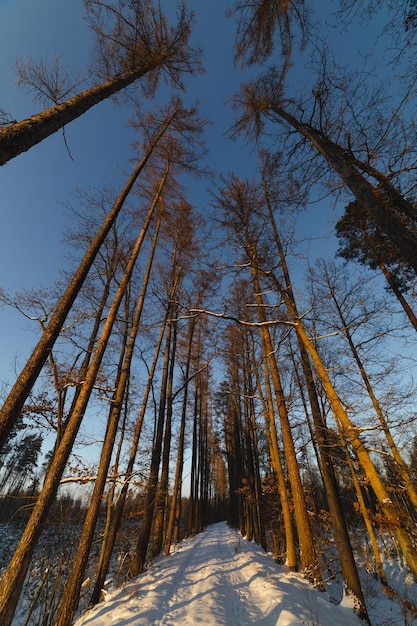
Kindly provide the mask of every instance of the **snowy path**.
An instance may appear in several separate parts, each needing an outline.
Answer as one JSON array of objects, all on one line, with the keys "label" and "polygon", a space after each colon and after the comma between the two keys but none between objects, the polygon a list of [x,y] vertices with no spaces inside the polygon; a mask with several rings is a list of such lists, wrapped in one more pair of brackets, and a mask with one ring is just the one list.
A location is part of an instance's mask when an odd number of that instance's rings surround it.
[{"label": "snowy path", "polygon": [[210,527],[203,533],[192,539],[184,541],[172,555],[158,559],[147,572],[132,581],[123,588],[109,595],[105,603],[98,606],[79,620],[76,626],[136,626],[143,625],[186,626],[202,624],[206,626],[244,626],[252,623],[261,626],[317,625],[324,626],[357,626],[361,623],[350,608],[331,605],[325,595],[313,589],[303,580],[293,574],[285,572],[255,544],[245,541],[223,522]]}]

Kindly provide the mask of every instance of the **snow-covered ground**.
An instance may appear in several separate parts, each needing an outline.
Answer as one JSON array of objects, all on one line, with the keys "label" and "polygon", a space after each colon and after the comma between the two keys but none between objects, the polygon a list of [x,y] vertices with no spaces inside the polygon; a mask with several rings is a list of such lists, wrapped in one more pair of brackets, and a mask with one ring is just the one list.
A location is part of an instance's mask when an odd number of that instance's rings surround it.
[{"label": "snow-covered ground", "polygon": [[[107,596],[106,601],[87,613],[76,622],[76,626],[132,626],[147,625],[184,626],[203,624],[207,626],[244,626],[249,624],[261,626],[288,626],[292,625],[325,626],[357,626],[363,624],[355,614],[348,601],[337,606],[329,601],[328,595],[313,588],[300,576],[286,571],[258,546],[241,538],[239,534],[223,522],[209,527],[202,533],[194,538],[183,541],[169,557],[159,557],[144,574]],[[380,613],[381,621],[372,622],[376,624],[394,624],[390,617],[387,597]]]}]

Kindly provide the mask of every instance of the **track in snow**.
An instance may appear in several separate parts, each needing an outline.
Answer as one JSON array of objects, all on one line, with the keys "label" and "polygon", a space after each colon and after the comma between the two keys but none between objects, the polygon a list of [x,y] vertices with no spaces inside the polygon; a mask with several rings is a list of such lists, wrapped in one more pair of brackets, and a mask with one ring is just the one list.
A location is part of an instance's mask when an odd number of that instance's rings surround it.
[{"label": "track in snow", "polygon": [[109,595],[107,601],[88,613],[77,622],[77,626],[158,626],[189,626],[203,624],[207,626],[244,626],[250,624],[261,626],[315,625],[326,626],[357,626],[361,623],[350,608],[332,605],[323,594],[310,587],[306,581],[280,567],[255,544],[241,539],[239,534],[223,522],[209,527],[197,537],[183,541],[172,555],[158,559],[149,570],[119,590]]}]

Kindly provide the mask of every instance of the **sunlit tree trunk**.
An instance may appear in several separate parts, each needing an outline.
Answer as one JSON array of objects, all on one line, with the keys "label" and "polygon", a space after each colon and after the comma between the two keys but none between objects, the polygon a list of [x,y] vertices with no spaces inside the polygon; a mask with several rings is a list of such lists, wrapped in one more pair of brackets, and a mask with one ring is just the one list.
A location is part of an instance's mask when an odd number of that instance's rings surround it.
[{"label": "sunlit tree trunk", "polygon": [[78,605],[78,600],[93,539],[100,508],[102,496],[106,482],[119,422],[130,374],[133,356],[152,266],[159,229],[163,213],[162,208],[159,214],[155,234],[144,277],[141,291],[139,295],[129,335],[126,330],[124,341],[122,342],[120,360],[113,397],[110,410],[96,479],[89,506],[70,573],[58,608],[56,626],[64,626],[71,622]]},{"label": "sunlit tree trunk", "polygon": [[149,67],[129,72],[86,90],[64,102],[56,105],[27,119],[14,123],[0,131],[0,165],[4,165],[7,161],[28,150],[82,115],[92,107],[122,90],[135,81],[141,78],[153,68]]},{"label": "sunlit tree trunk", "polygon": [[343,407],[326,369],[312,341],[308,336],[303,324],[296,311],[290,298],[282,290],[281,294],[292,318],[296,331],[307,350],[321,380],[335,417],[339,421],[344,433],[349,440],[376,496],[383,512],[392,527],[392,531],[397,539],[404,557],[415,578],[417,579],[417,552],[414,546],[410,535],[402,520],[402,513],[393,502],[372,460],[366,447],[359,436],[359,430],[354,425]]},{"label": "sunlit tree trunk", "polygon": [[[108,302],[112,283],[115,277],[117,266],[117,260],[119,253],[116,246],[104,272],[100,272],[102,279],[105,277],[103,290],[98,305],[94,309],[94,321],[92,330],[89,336],[88,344],[81,365],[77,374],[76,386],[67,415],[71,416],[82,388],[83,382],[85,379],[98,337],[99,331],[103,321],[105,308]],[[55,447],[59,446],[66,424],[66,420],[60,420],[58,417],[58,426]],[[115,230],[115,223],[111,228]]]},{"label": "sunlit tree trunk", "polygon": [[138,539],[133,557],[130,566],[130,575],[133,577],[142,572],[145,566],[154,515],[158,485],[158,480],[162,449],[165,418],[166,399],[169,371],[171,345],[173,324],[172,315],[174,308],[174,300],[180,273],[178,272],[172,278],[171,290],[168,303],[168,315],[163,368],[162,373],[160,395],[158,413],[151,457],[151,461],[145,497],[143,513]]},{"label": "sunlit tree trunk", "polygon": [[[362,618],[369,622],[365,601],[342,507],[327,430],[320,407],[314,380],[313,372],[307,351],[299,336],[297,335],[302,367],[308,394],[315,431],[314,439],[317,443],[319,454],[319,463],[325,489],[333,526],[336,546],[338,550],[342,573],[347,593],[353,593],[358,603],[357,611]],[[292,302],[293,310],[297,312],[297,308],[288,267],[284,250],[274,217],[265,180],[263,180],[264,191],[271,225],[280,260],[280,266],[283,273],[286,296]]]},{"label": "sunlit tree trunk", "polygon": [[[169,475],[172,429],[173,397],[174,373],[176,361],[177,345],[177,326],[176,317],[178,313],[178,306],[173,301],[172,308],[172,337],[166,399],[166,414],[161,473],[157,498],[155,507],[154,526],[152,546],[152,555],[154,556],[160,553],[163,547],[168,519],[169,489]],[[171,281],[178,282],[183,273],[182,259],[191,252],[193,233],[191,208],[185,203],[178,206],[178,211],[175,216],[174,224],[170,228],[173,239],[173,249],[171,261]]]},{"label": "sunlit tree trunk", "polygon": [[[288,473],[294,504],[295,519],[300,547],[301,557],[301,568],[307,572],[315,580],[320,580],[317,557],[315,552],[313,536],[310,523],[293,440],[286,404],[269,329],[263,324],[259,329],[266,352],[280,420],[281,434]],[[256,300],[258,305],[258,316],[261,323],[266,322],[266,318],[257,268],[258,266],[254,249],[252,249],[252,275]]]},{"label": "sunlit tree trunk", "polygon": [[[93,24],[93,28],[101,42],[111,39],[113,48],[108,46],[102,53],[105,57],[105,63],[113,62],[114,74],[104,82],[94,86],[61,103],[57,103],[48,109],[25,120],[14,123],[0,131],[0,165],[29,149],[82,115],[97,104],[111,97],[153,71],[164,68],[174,82],[178,84],[182,72],[192,72],[197,69],[195,52],[188,47],[191,16],[183,6],[178,17],[178,23],[173,27],[167,28],[166,17],[149,3],[136,1],[133,8],[133,16],[126,13],[113,33],[100,32],[100,24]],[[95,9],[94,5],[101,5],[109,10],[111,6],[103,2],[89,0],[85,3],[88,13],[94,14]],[[134,11],[138,11],[142,19],[137,21],[146,32],[132,31],[135,16]],[[141,45],[141,38],[147,42],[148,50],[137,53]],[[40,85],[44,78],[40,76]]]},{"label": "sunlit tree trunk", "polygon": [[378,575],[383,585],[387,586],[387,581],[376,536],[365,501],[357,474],[354,467],[343,432],[338,427],[339,437],[345,452],[346,458],[350,471],[353,483],[358,500],[359,509],[362,516],[370,539],[374,558]]},{"label": "sunlit tree trunk", "polygon": [[411,502],[416,512],[417,510],[417,492],[415,487],[412,482],[408,467],[401,455],[395,442],[379,402],[375,395],[372,385],[364,365],[353,340],[349,327],[348,321],[345,316],[338,300],[334,289],[330,283],[327,273],[325,277],[329,290],[330,297],[333,301],[336,311],[341,323],[342,332],[345,336],[361,376],[362,380],[371,400],[373,406],[382,430],[386,438],[388,445],[398,469]]},{"label": "sunlit tree trunk", "polygon": [[[281,453],[279,448],[275,417],[274,406],[267,355],[265,346],[263,344],[262,349],[262,356],[266,401],[263,395],[260,377],[258,379],[258,387],[261,399],[265,422],[267,439],[271,465],[274,471],[274,477],[277,482],[284,525],[286,556],[286,564],[291,571],[297,571],[297,553],[294,534],[290,502],[288,491],[285,479],[284,470],[281,459]],[[280,558],[276,553],[275,558]]]},{"label": "sunlit tree trunk", "polygon": [[[129,394],[130,381],[128,380],[126,384],[126,391],[123,402],[123,416],[119,439],[114,464],[114,469],[115,477],[110,487],[106,500],[106,518],[102,534],[102,540],[100,554],[97,566],[96,581],[105,566],[105,561],[107,552],[109,548],[111,553],[113,546],[109,547],[113,517],[113,508],[115,503],[116,483],[117,485],[116,477],[120,470],[120,461],[124,442],[128,412]],[[147,269],[144,276],[146,276],[150,270],[156,246],[161,216],[159,217],[155,233],[153,239],[151,251],[149,257]],[[125,318],[129,320],[129,299],[125,298]]]},{"label": "sunlit tree trunk", "polygon": [[100,567],[98,568],[93,591],[90,600],[90,606],[94,605],[98,603],[100,598],[100,594],[106,578],[117,534],[121,524],[126,498],[130,482],[133,476],[133,472],[144,419],[149,397],[153,384],[157,364],[165,332],[168,315],[168,311],[161,327],[155,350],[154,355],[142,401],[141,408],[136,423],[131,446],[127,467],[125,472],[123,485],[120,493],[117,499],[110,529],[106,544],[102,548],[102,554],[100,558]]},{"label": "sunlit tree trunk", "polygon": [[287,407],[274,347],[267,323],[265,309],[259,277],[261,264],[257,247],[259,235],[259,224],[252,220],[254,212],[262,203],[257,189],[241,181],[235,176],[231,176],[228,184],[216,198],[224,214],[224,223],[245,253],[247,263],[250,269],[256,303],[260,335],[267,356],[276,405],[281,427],[281,435],[289,480],[294,504],[294,512],[300,546],[301,568],[313,579],[319,581],[320,575],[313,537],[291,429]]},{"label": "sunlit tree trunk", "polygon": [[130,177],[91,243],[62,297],[60,299],[38,343],[16,381],[3,405],[0,410],[0,449],[4,445],[10,431],[20,414],[21,410],[49,355],[71,308],[105,239],[123,207],[126,199],[153,152],[155,147],[168,128],[175,116],[171,114],[164,122],[159,132],[152,138],[144,156],[134,169]]},{"label": "sunlit tree trunk", "polygon": [[3,604],[0,610],[0,623],[5,626],[11,623],[27,571],[36,545],[59,485],[64,470],[87,407],[106,347],[110,338],[119,307],[129,282],[145,237],[167,177],[170,168],[167,164],[154,200],[147,214],[142,228],[134,246],[101,332],[85,379],[71,415],[68,420],[59,446],[56,448],[47,472],[42,490],[33,509],[32,513],[13,556],[0,582],[0,596],[3,600]]}]

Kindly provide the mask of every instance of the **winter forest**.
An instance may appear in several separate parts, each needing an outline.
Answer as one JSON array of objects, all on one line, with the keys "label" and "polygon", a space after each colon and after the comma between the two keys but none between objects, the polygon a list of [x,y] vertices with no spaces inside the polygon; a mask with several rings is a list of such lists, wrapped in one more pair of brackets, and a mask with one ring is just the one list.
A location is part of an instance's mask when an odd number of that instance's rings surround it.
[{"label": "winter forest", "polygon": [[[86,115],[93,118],[103,102],[126,115],[129,140],[123,185],[75,188],[73,201],[65,206],[71,226],[64,234],[65,256],[54,261],[61,271],[59,280],[15,291],[0,285],[0,316],[10,309],[30,327],[34,345],[10,385],[0,372],[0,625],[7,626],[69,626],[105,594],[147,571],[154,560],[219,521],[272,555],[273,561],[340,603],[347,596],[358,619],[371,625],[417,623],[417,390],[416,385],[417,333],[417,119],[417,0],[232,0],[222,3],[221,14],[230,34],[223,61],[234,80],[229,94],[211,85],[225,112],[220,141],[213,145],[214,122],[197,86],[205,81],[205,41],[216,47],[216,32],[201,38],[203,8],[193,1],[83,0],[84,12],[91,39],[91,53],[81,73],[62,64],[58,54],[18,61],[17,80],[31,97],[33,115],[18,122],[0,100],[0,173],[57,135],[66,159],[71,160],[71,124]],[[370,611],[370,599],[380,597],[396,606],[396,622]],[[220,158],[229,144],[238,146],[247,166]]]}]

